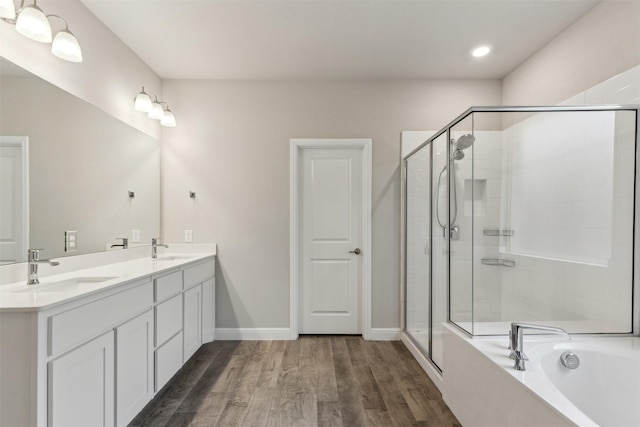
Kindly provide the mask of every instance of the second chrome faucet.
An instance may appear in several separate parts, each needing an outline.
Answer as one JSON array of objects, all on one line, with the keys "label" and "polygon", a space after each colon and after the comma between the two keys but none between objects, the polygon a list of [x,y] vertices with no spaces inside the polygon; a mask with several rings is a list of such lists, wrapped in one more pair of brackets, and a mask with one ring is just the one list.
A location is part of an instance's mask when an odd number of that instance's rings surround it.
[{"label": "second chrome faucet", "polygon": [[510,331],[509,332],[509,340],[510,358],[514,359],[514,369],[521,371],[525,371],[525,361],[529,360],[524,352],[523,339],[523,331],[526,329],[548,332],[564,336],[566,339],[570,340],[571,336],[563,329],[555,327],[517,322],[512,322]]},{"label": "second chrome faucet", "polygon": [[169,248],[169,246],[165,244],[161,244],[157,242],[161,239],[159,238],[152,238],[152,250],[151,255],[152,259],[156,259],[158,256],[157,251],[157,247],[160,246],[164,247],[165,248]]}]

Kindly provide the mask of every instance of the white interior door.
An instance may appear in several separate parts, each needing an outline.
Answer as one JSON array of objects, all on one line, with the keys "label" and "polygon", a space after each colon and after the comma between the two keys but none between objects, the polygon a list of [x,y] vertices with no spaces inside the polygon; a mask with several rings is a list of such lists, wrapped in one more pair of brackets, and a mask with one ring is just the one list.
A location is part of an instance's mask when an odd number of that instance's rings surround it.
[{"label": "white interior door", "polygon": [[27,137],[11,137],[1,136],[0,141],[0,265],[5,264],[26,261],[26,254],[28,243],[28,215],[27,208],[28,196],[26,147]]},{"label": "white interior door", "polygon": [[362,181],[363,149],[331,147],[327,148],[306,148],[301,150],[300,160],[301,196],[300,229],[301,233],[300,246],[301,279],[300,300],[300,323],[299,332],[303,334],[362,334],[361,316],[362,248],[362,235],[363,185]]}]

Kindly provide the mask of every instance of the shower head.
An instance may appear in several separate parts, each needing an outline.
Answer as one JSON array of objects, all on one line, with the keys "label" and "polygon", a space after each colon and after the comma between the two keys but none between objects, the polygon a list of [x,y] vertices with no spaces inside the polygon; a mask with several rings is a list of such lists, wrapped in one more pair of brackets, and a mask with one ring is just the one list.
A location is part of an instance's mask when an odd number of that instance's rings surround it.
[{"label": "shower head", "polygon": [[465,155],[461,148],[456,148],[452,155],[453,159],[455,160],[459,160],[463,159]]},{"label": "shower head", "polygon": [[464,134],[455,142],[455,146],[457,150],[463,150],[468,148],[474,143],[475,139],[475,137],[471,134]]}]

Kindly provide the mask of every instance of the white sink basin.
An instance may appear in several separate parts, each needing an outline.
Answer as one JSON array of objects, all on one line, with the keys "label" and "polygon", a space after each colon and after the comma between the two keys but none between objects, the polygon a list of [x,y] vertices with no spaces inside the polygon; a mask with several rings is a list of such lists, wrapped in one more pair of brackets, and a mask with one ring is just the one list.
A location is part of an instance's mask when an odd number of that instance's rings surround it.
[{"label": "white sink basin", "polygon": [[184,260],[192,258],[191,256],[171,255],[167,255],[169,256],[160,256],[154,260],[158,261],[167,261]]},{"label": "white sink basin", "polygon": [[16,293],[33,292],[33,291],[42,292],[57,292],[64,291],[64,292],[78,289],[85,286],[118,278],[115,276],[101,276],[99,277],[77,277],[54,282],[49,282],[43,281],[39,284],[35,285],[29,285],[25,288],[21,288],[12,292]]}]

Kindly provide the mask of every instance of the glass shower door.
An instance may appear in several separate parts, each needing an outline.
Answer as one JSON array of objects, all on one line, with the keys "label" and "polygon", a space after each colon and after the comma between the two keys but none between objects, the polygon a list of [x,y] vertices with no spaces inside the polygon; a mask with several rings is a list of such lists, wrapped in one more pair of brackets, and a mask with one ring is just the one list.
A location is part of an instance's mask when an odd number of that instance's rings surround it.
[{"label": "glass shower door", "polygon": [[405,321],[406,331],[421,350],[428,355],[430,351],[430,337],[429,333],[431,313],[430,300],[430,255],[431,193],[430,177],[431,157],[431,146],[426,146],[406,160],[406,271],[405,296],[406,300]]}]

